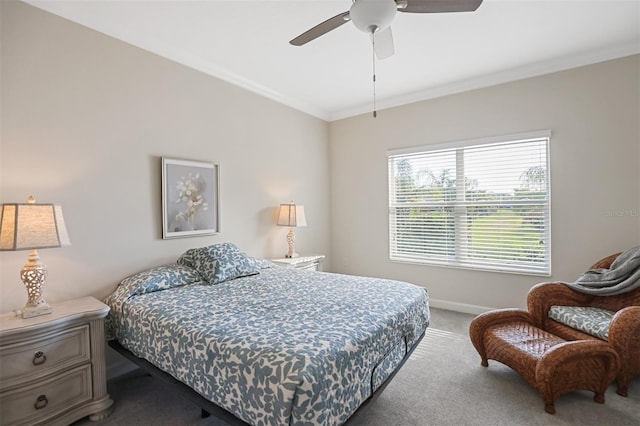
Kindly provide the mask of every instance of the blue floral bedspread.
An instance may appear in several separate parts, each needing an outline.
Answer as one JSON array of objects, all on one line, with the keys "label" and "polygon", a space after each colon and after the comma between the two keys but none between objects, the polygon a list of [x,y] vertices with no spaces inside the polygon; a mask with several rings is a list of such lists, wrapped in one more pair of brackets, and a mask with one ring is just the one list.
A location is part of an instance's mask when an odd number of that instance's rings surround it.
[{"label": "blue floral bedspread", "polygon": [[428,297],[425,288],[402,282],[276,267],[262,270],[259,274],[235,279],[214,285],[199,281],[176,287],[155,284],[149,292],[141,291],[125,280],[106,301],[110,306],[113,332],[121,344],[137,356],[145,359],[189,386],[203,396],[252,425],[339,425],[345,422],[390,374],[427,328],[429,321]]}]

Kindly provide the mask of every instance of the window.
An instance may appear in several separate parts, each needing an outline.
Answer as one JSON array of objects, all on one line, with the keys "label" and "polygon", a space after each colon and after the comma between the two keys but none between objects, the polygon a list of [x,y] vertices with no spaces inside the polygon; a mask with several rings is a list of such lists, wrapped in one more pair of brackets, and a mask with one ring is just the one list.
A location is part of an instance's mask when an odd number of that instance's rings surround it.
[{"label": "window", "polygon": [[389,181],[390,260],[499,271],[550,275],[550,195],[548,151],[550,132],[540,132],[532,134],[520,135],[393,151],[388,153]]}]

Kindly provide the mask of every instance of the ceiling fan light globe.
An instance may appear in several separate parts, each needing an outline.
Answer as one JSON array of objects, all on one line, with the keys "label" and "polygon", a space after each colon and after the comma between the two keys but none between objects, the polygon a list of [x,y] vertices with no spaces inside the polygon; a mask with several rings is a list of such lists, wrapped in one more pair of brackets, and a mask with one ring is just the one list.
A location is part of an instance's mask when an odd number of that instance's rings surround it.
[{"label": "ceiling fan light globe", "polygon": [[357,0],[351,7],[349,14],[355,26],[360,30],[367,33],[371,33],[384,30],[391,24],[397,12],[397,6],[395,0]]}]

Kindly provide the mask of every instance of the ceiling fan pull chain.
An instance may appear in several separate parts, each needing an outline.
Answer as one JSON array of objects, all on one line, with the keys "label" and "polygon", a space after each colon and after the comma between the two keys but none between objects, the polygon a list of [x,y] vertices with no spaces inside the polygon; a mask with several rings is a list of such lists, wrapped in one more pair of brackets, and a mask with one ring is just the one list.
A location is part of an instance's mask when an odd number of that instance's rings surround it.
[{"label": "ceiling fan pull chain", "polygon": [[376,66],[375,43],[375,32],[372,32],[372,58],[373,80],[373,117],[375,118],[377,117],[376,102]]}]

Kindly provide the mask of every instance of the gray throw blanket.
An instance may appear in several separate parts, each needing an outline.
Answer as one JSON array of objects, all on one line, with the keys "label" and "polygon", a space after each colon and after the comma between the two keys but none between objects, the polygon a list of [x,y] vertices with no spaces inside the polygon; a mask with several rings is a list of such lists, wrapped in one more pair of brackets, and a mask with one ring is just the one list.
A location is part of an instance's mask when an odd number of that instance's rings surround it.
[{"label": "gray throw blanket", "polygon": [[580,276],[576,282],[572,283],[564,283],[579,292],[589,294],[606,296],[622,294],[636,289],[640,287],[640,246],[636,246],[620,254],[611,265],[609,269],[593,269],[586,272]]}]

